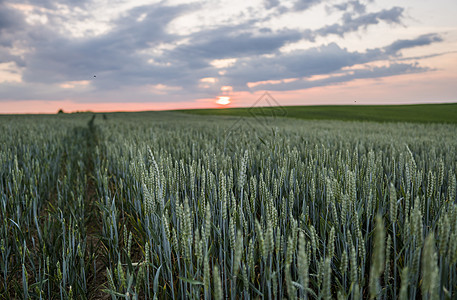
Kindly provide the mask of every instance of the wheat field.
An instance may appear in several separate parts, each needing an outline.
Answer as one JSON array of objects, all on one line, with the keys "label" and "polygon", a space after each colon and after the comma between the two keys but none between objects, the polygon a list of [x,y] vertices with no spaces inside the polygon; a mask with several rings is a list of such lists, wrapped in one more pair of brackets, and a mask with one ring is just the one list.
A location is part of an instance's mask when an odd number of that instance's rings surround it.
[{"label": "wheat field", "polygon": [[457,158],[457,125],[297,120],[265,117],[201,116],[168,112],[145,113],[87,114],[0,117],[0,277],[0,298],[65,299],[338,299],[457,299],[457,207],[456,188]]}]

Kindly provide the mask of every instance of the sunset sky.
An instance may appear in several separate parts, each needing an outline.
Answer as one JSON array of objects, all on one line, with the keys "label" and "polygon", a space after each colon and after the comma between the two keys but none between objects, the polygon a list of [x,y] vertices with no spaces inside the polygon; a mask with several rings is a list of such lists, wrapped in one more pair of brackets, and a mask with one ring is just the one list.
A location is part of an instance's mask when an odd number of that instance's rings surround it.
[{"label": "sunset sky", "polygon": [[110,0],[0,0],[0,113],[53,113],[61,108],[65,111],[90,110],[94,111],[151,110],[186,108],[221,107],[230,99],[228,106],[250,106],[267,90],[282,105],[349,104],[389,104],[442,102],[457,102],[457,1],[453,0],[372,0],[336,1],[304,0],[285,1],[273,0],[184,1]]}]

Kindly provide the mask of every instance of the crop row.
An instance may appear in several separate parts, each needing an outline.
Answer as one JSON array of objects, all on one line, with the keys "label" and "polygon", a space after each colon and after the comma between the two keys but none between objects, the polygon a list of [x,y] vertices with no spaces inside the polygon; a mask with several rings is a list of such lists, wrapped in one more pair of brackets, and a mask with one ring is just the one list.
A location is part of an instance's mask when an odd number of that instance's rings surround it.
[{"label": "crop row", "polygon": [[302,121],[267,118],[232,118],[200,117],[169,113],[145,113],[141,114],[111,114],[107,120],[91,119],[86,115],[35,117],[25,120],[18,117],[0,120],[2,132],[0,158],[1,270],[0,298],[98,298],[108,293],[112,298],[266,298],[357,299],[361,298],[450,299],[457,297],[457,271],[456,125],[391,123]]}]

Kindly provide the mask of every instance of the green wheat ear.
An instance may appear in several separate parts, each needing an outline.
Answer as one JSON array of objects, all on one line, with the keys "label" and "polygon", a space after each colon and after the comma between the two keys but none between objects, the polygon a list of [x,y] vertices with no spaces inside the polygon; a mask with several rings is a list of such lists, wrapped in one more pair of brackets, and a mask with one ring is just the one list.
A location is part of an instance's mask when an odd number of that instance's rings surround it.
[{"label": "green wheat ear", "polygon": [[370,299],[378,298],[381,290],[380,281],[380,277],[382,273],[384,267],[385,243],[385,230],[382,218],[382,216],[378,214],[376,217],[376,223],[373,248],[372,263],[370,271],[370,284],[369,282],[370,290]]},{"label": "green wheat ear", "polygon": [[222,285],[220,277],[220,274],[218,266],[214,266],[213,271],[214,292],[214,298],[218,300],[222,300],[223,298],[223,294]]},{"label": "green wheat ear", "polygon": [[437,257],[434,235],[432,231],[425,240],[422,257],[422,271],[421,269],[422,277],[422,284],[421,288],[423,298],[435,299],[439,299],[439,291],[438,293],[439,285],[439,273]]}]

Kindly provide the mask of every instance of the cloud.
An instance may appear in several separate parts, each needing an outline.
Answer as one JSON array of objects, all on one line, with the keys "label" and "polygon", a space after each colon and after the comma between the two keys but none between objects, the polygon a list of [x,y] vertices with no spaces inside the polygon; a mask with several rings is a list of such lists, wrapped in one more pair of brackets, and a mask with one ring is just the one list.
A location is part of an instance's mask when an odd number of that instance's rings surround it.
[{"label": "cloud", "polygon": [[264,0],[264,4],[265,8],[269,9],[279,6],[280,3],[279,0]]},{"label": "cloud", "polygon": [[375,67],[353,70],[340,73],[331,74],[321,79],[315,80],[310,80],[303,78],[292,81],[285,81],[274,84],[274,83],[261,84],[256,86],[252,90],[261,90],[280,91],[297,90],[332,85],[346,83],[358,79],[370,79],[381,78],[399,75],[425,72],[431,70],[428,68],[419,66],[415,64],[396,63],[387,66]]},{"label": "cloud", "polygon": [[0,1],[0,46],[5,47],[11,47],[15,39],[15,35],[18,29],[22,28],[24,25],[23,15],[15,10],[6,5],[4,1]]},{"label": "cloud", "polygon": [[358,0],[353,0],[355,1],[351,1],[335,4],[329,8],[330,11],[334,10],[343,11],[351,11],[358,14],[362,14],[366,12],[366,4],[363,3]]},{"label": "cloud", "polygon": [[453,54],[457,53],[457,51],[445,51],[447,52],[435,53],[427,55],[414,56],[410,57],[399,57],[394,59],[394,61],[409,61],[413,60],[415,61],[432,58],[436,57],[445,56],[443,55]]},{"label": "cloud", "polygon": [[429,45],[436,42],[441,42],[444,40],[443,39],[440,35],[435,33],[430,33],[432,34],[425,34],[418,37],[414,39],[408,39],[398,40],[393,43],[385,48],[386,53],[396,53],[401,50],[414,47],[421,46]]},{"label": "cloud", "polygon": [[351,52],[338,46],[335,42],[329,44],[305,50],[299,50],[272,57],[264,57],[248,58],[240,61],[239,63],[228,69],[225,75],[228,82],[239,90],[249,90],[247,86],[247,82],[254,82],[272,80],[279,80],[287,78],[299,78],[322,74],[327,74],[336,72],[346,67],[369,62],[377,60],[383,57],[382,51],[372,50],[364,53],[358,52]]},{"label": "cloud", "polygon": [[16,17],[10,13],[15,11],[10,9],[9,9],[6,7],[1,3],[0,4],[0,31],[6,30],[10,28],[15,26],[17,23],[17,18],[14,18]]},{"label": "cloud", "polygon": [[0,64],[3,63],[8,63],[12,62],[16,64],[16,66],[21,67],[23,67],[25,64],[24,60],[19,56],[15,55],[12,55],[8,49],[6,48],[0,48]]},{"label": "cloud", "polygon": [[[408,42],[395,42],[389,46],[367,50],[363,52],[351,51],[340,47],[335,43],[312,48],[305,50],[299,50],[274,56],[264,56],[252,57],[238,60],[236,64],[226,70],[225,79],[229,84],[235,86],[237,90],[250,90],[247,84],[249,82],[259,82],[273,80],[281,80],[289,78],[303,78],[318,75],[333,74],[341,71],[349,67],[380,61],[388,61],[399,55],[398,52],[405,47],[411,47],[425,45],[424,37],[421,36]],[[415,73],[428,71],[431,69],[423,68],[417,65],[403,64],[397,64],[393,63],[388,69],[384,68],[376,68],[369,71],[359,70],[350,76],[342,76],[338,78],[338,82],[342,82],[346,79],[351,80],[365,76],[367,78],[387,76],[392,76],[388,74]],[[287,84],[288,87],[296,86],[301,88],[305,88],[318,83],[332,83],[331,79],[309,83],[301,81],[295,81]],[[428,41],[430,43],[442,41],[438,35],[430,35]],[[268,85],[263,88],[270,88],[270,85]],[[263,86],[257,86],[257,90]]]},{"label": "cloud", "polygon": [[354,19],[350,13],[344,13],[342,25],[337,23],[330,25],[324,27],[316,31],[316,35],[325,36],[333,34],[343,37],[346,33],[358,31],[361,28],[365,28],[371,25],[375,25],[382,21],[387,23],[391,23],[400,24],[404,9],[400,7],[394,7],[387,10],[387,9],[377,12],[365,14],[355,18]]},{"label": "cloud", "polygon": [[[40,10],[49,20],[43,23],[30,24],[24,21],[25,14],[0,1],[0,64],[13,62],[20,68],[22,83],[0,83],[1,99],[40,99],[53,100],[73,98],[83,102],[97,97],[119,101],[127,99],[176,99],[187,97],[213,96],[220,92],[221,86],[232,86],[235,91],[251,91],[262,88],[275,89],[301,89],[321,85],[340,83],[360,78],[375,78],[405,73],[424,72],[430,70],[414,64],[393,63],[388,66],[357,70],[345,73],[345,68],[383,60],[392,62],[398,60],[402,49],[426,45],[442,41],[438,34],[429,34],[408,40],[399,40],[387,46],[361,51],[350,51],[339,46],[337,42],[316,43],[318,37],[341,36],[381,22],[400,24],[403,16],[403,8],[397,7],[369,13],[365,13],[365,4],[357,0],[341,4],[333,9],[345,11],[340,22],[314,30],[305,28],[275,28],[265,21],[272,15],[294,13],[325,3],[319,0],[295,1],[292,8],[285,9],[277,0],[265,0],[262,5],[271,10],[257,18],[254,14],[246,20],[219,24],[209,27],[200,27],[189,34],[170,33],[169,28],[173,21],[182,16],[203,9],[199,4],[175,5],[155,4],[139,6],[125,11],[117,18],[110,21],[107,31],[96,35],[84,34],[76,37],[61,30],[62,26],[75,16],[59,14],[54,1],[43,0],[26,2],[47,9]],[[310,41],[315,44],[312,48],[286,52],[284,46],[302,41]],[[83,10],[90,1],[63,1],[70,9],[78,7],[75,11]],[[250,89],[247,82],[276,81],[280,83],[259,84]],[[216,78],[215,83],[202,85],[201,78]],[[312,81],[305,79],[317,75],[324,75],[329,77]],[[232,62],[219,65],[215,62]],[[289,78],[297,79],[293,81],[283,80]]]},{"label": "cloud", "polygon": [[229,26],[225,31],[221,30],[217,30],[217,35],[212,32],[208,32],[205,34],[199,34],[199,38],[194,38],[186,45],[177,48],[174,53],[178,55],[184,54],[191,57],[197,56],[201,58],[218,59],[254,55],[260,55],[274,52],[288,43],[299,41],[302,37],[301,32],[294,30],[285,30],[274,33],[270,31],[255,33],[250,32],[234,33]]},{"label": "cloud", "polygon": [[322,2],[322,0],[296,0],[296,2],[294,4],[294,9],[297,11],[301,11],[306,10]]},{"label": "cloud", "polygon": [[53,9],[57,7],[59,5],[65,5],[69,7],[83,7],[89,3],[93,1],[89,0],[61,0],[57,1],[53,0],[27,0],[29,1],[24,1],[23,3],[35,6],[44,8]]},{"label": "cloud", "polygon": [[[152,5],[134,8],[115,22],[112,30],[106,34],[91,38],[73,39],[58,35],[53,37],[53,32],[45,28],[37,29],[32,32],[38,39],[29,40],[37,49],[26,58],[28,67],[23,76],[27,81],[52,83],[62,81],[86,80],[96,74],[100,75],[94,83],[107,88],[131,81],[139,80],[138,84],[148,82],[149,78],[159,77],[163,67],[153,67],[145,63],[145,57],[141,52],[155,47],[162,43],[172,42],[174,37],[165,32],[165,26],[189,8],[189,6],[179,6],[171,7],[165,6]],[[138,22],[138,17],[144,14],[144,18]]]},{"label": "cloud", "polygon": [[305,50],[299,50],[272,57],[266,57],[264,56],[252,58],[247,58],[240,61],[232,67],[227,69],[226,77],[228,77],[230,82],[239,89],[246,89],[246,82],[252,82],[309,76],[317,74],[323,74],[336,71],[344,67],[365,62],[364,55],[356,52],[350,52],[341,48],[335,43]]}]

